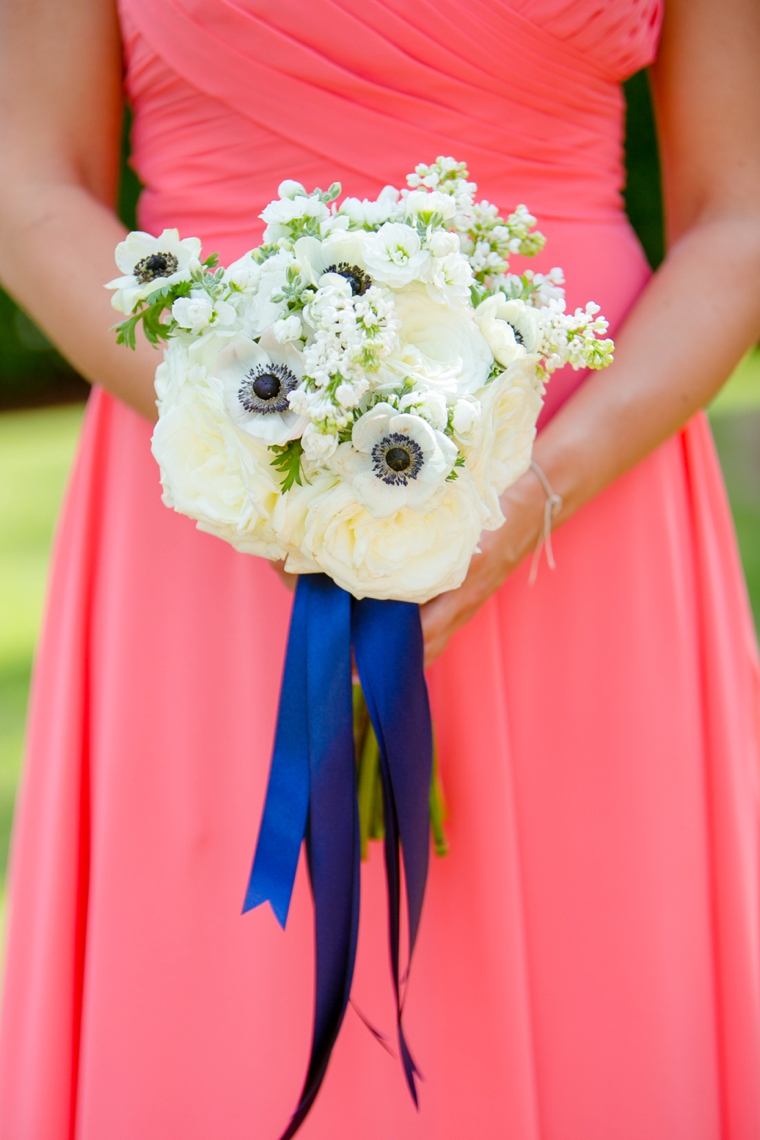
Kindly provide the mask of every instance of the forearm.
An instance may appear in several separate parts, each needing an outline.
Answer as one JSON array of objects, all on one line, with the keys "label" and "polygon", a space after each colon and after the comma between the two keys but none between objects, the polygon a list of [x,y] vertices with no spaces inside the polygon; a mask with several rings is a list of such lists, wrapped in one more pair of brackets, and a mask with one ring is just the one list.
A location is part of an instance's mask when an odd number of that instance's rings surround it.
[{"label": "forearm", "polygon": [[112,309],[104,283],[116,274],[112,252],[126,232],[114,213],[77,183],[63,180],[39,181],[18,180],[5,192],[0,223],[0,272],[3,284],[73,365],[89,381],[99,384],[152,421],[156,416],[153,376],[161,356],[142,339],[135,353],[116,345],[112,327],[121,317]]},{"label": "forearm", "polygon": [[537,438],[534,456],[565,503],[556,523],[563,521],[682,426],[700,408],[710,401],[760,331],[760,217],[720,217],[697,224],[676,244],[639,299],[616,338],[615,362],[606,371],[591,375]]}]

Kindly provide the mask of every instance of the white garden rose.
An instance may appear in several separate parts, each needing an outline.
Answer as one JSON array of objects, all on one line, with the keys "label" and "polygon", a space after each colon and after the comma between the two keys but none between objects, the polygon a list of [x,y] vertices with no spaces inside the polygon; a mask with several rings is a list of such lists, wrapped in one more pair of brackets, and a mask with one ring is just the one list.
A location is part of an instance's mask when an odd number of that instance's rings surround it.
[{"label": "white garden rose", "polygon": [[387,222],[375,233],[366,235],[364,249],[365,262],[372,280],[394,289],[400,289],[426,273],[431,260],[429,252],[423,248],[420,238],[415,229],[400,222]]},{"label": "white garden rose", "polygon": [[310,497],[305,513],[304,532],[298,555],[290,555],[286,567],[295,571],[314,565],[357,598],[399,599],[422,604],[444,591],[456,588],[464,579],[483,524],[485,513],[477,493],[466,471],[461,471],[457,479],[445,485],[445,495],[436,510],[424,514],[405,508],[385,519],[374,518],[359,502],[348,483],[342,482]]},{"label": "white garden rose", "polygon": [[157,290],[181,281],[190,280],[192,271],[200,268],[201,241],[195,237],[180,239],[178,229],[165,229],[158,238],[141,231],[133,231],[116,247],[115,254],[116,263],[123,276],[110,281],[105,287],[114,291],[112,307],[129,316],[140,301],[147,299]]},{"label": "white garden rose", "polygon": [[469,434],[460,436],[459,441],[467,466],[488,513],[484,528],[497,529],[504,520],[498,499],[505,489],[529,468],[537,420],[543,404],[542,397],[532,383],[533,366],[519,360],[477,394],[482,412],[471,425]]},{"label": "white garden rose", "polygon": [[219,353],[213,368],[214,375],[221,382],[224,394],[224,405],[229,416],[242,431],[266,445],[281,445],[300,436],[307,424],[306,420],[292,411],[288,397],[295,390],[303,375],[303,360],[301,355],[290,343],[280,344],[272,332],[268,330],[257,343],[244,335],[237,335]]},{"label": "white garden rose", "polygon": [[455,444],[419,416],[399,412],[389,404],[381,403],[369,410],[354,423],[351,443],[340,444],[331,461],[331,467],[350,483],[357,500],[376,518],[385,518],[404,508],[419,512],[427,512],[434,509],[445,494],[445,482],[452,469],[458,453]]},{"label": "white garden rose", "polygon": [[424,285],[415,284],[395,295],[395,311],[402,324],[399,333],[400,347],[385,360],[378,371],[378,388],[395,388],[407,377],[418,389],[431,388],[442,393],[451,405],[461,396],[473,393],[484,386],[493,363],[493,356],[470,311],[447,306],[431,298]]},{"label": "white garden rose", "polygon": [[507,298],[500,292],[483,301],[475,311],[475,319],[495,358],[503,367],[507,367],[515,361],[536,351],[540,337],[539,323],[533,309],[520,300]]},{"label": "white garden rose", "polygon": [[273,559],[284,558],[285,552],[272,529],[271,516],[279,496],[279,482],[269,463],[271,456],[267,449],[237,429],[224,412],[221,387],[211,380],[186,383],[161,415],[153,433],[152,452],[160,467],[164,504],[196,520],[199,529],[220,537],[241,551]]}]

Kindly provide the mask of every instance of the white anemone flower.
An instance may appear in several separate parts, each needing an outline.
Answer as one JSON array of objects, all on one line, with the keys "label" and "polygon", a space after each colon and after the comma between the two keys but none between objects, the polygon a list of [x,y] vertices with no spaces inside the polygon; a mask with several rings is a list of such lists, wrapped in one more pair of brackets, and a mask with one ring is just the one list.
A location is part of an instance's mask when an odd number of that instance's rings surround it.
[{"label": "white anemone flower", "polygon": [[376,233],[367,235],[365,247],[365,257],[368,270],[374,280],[393,289],[401,289],[416,279],[424,276],[430,265],[430,253],[423,248],[419,235],[412,227],[400,222],[387,222]]},{"label": "white anemone flower", "polygon": [[475,319],[497,362],[505,367],[538,349],[540,337],[539,322],[532,307],[517,299],[508,299],[500,292],[483,301],[475,311]]},{"label": "white anemone flower", "polygon": [[290,343],[280,344],[269,330],[258,343],[243,335],[238,335],[219,353],[212,374],[222,383],[225,407],[233,422],[248,435],[269,445],[280,445],[301,435],[308,421],[291,410],[288,395],[298,386],[303,374],[302,356]]},{"label": "white anemone flower", "polygon": [[117,266],[123,275],[109,282],[105,287],[115,291],[112,300],[113,307],[126,315],[131,314],[138,303],[159,289],[189,279],[193,270],[200,267],[201,241],[195,237],[180,239],[178,229],[165,229],[159,237],[140,231],[133,231],[116,247],[115,258]]},{"label": "white anemone flower", "polygon": [[350,482],[357,499],[374,518],[386,518],[405,507],[424,513],[435,508],[445,493],[445,482],[459,453],[456,445],[419,416],[399,412],[387,403],[380,403],[362,415],[353,425],[352,442],[340,445],[331,461],[331,467]]},{"label": "white anemone flower", "polygon": [[[348,283],[352,295],[363,295],[372,285],[365,259],[365,241],[367,235],[362,232],[339,231],[329,235],[322,241],[312,237],[302,237],[294,244],[294,253],[303,275],[309,283],[317,287],[334,283],[338,288]],[[341,281],[330,282],[331,277],[340,277]]]}]

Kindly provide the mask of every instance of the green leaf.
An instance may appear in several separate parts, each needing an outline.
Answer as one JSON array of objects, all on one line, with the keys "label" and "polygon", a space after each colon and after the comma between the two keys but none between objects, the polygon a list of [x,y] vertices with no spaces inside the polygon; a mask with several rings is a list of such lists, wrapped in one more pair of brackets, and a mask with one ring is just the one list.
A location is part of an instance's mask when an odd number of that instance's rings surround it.
[{"label": "green leaf", "polygon": [[290,441],[284,445],[271,445],[269,449],[275,456],[271,462],[273,467],[279,472],[281,479],[281,490],[284,494],[295,484],[302,485],[305,478],[301,465],[303,449],[300,439]]}]

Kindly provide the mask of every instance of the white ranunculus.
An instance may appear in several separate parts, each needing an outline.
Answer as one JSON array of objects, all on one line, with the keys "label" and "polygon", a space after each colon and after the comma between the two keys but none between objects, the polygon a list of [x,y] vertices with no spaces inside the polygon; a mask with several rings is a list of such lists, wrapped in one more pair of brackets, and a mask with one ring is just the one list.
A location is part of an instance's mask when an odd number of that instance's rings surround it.
[{"label": "white ranunculus", "polygon": [[290,508],[303,531],[297,555],[289,555],[287,567],[297,572],[316,568],[326,573],[357,598],[401,599],[422,604],[441,592],[458,587],[464,579],[482,528],[484,513],[480,499],[465,469],[456,480],[446,483],[444,496],[436,509],[423,515],[406,507],[389,517],[378,520],[359,502],[350,484],[342,482],[315,493],[313,488],[307,488],[305,509],[296,509],[304,491],[301,487]]},{"label": "white ranunculus", "polygon": [[474,393],[485,384],[493,362],[492,354],[470,311],[464,308],[451,308],[433,299],[425,287],[416,284],[395,295],[395,311],[401,322],[399,335],[400,347],[383,362],[377,374],[378,385],[385,389],[397,387],[408,377],[417,389],[432,388],[443,394],[451,405],[461,396]]},{"label": "white ranunculus", "polygon": [[481,331],[498,363],[505,367],[536,350],[539,340],[539,327],[537,318],[532,308],[519,299],[507,299],[502,293],[497,293],[483,301],[475,311],[475,317]]},{"label": "white ranunculus", "polygon": [[241,551],[272,559],[282,559],[286,552],[272,528],[272,514],[279,497],[279,482],[269,463],[271,457],[267,449],[236,428],[225,413],[220,386],[212,380],[186,383],[173,401],[163,409],[152,437],[152,451],[160,467],[164,504],[195,520],[198,528],[225,540]]},{"label": "white ranunculus", "polygon": [[456,445],[419,416],[399,412],[388,404],[380,403],[355,420],[352,432],[352,442],[340,445],[331,461],[332,468],[350,482],[357,499],[375,518],[385,518],[406,507],[416,512],[426,512],[434,509],[445,493],[445,482],[452,469],[458,453]]},{"label": "white ranunculus", "polygon": [[407,196],[405,200],[406,213],[414,217],[429,218],[433,213],[437,213],[445,223],[452,221],[456,213],[456,202],[453,196],[437,191],[427,192],[419,190],[413,190]]},{"label": "white ranunculus", "polygon": [[393,289],[400,289],[426,273],[430,263],[430,254],[422,246],[420,238],[416,231],[411,227],[399,222],[387,222],[376,233],[367,235],[365,243],[365,263],[372,279]]},{"label": "white ranunculus", "polygon": [[275,444],[281,445],[301,435],[308,422],[290,409],[288,396],[297,386],[303,374],[302,355],[290,344],[280,344],[269,330],[257,343],[243,335],[237,335],[220,352],[213,367],[213,375],[223,384],[224,404],[231,419],[243,432],[268,445]]},{"label": "white ranunculus", "polygon": [[178,229],[165,229],[158,238],[141,231],[133,231],[116,247],[115,258],[117,266],[123,275],[109,282],[105,287],[114,291],[112,302],[113,307],[124,314],[131,314],[138,303],[147,298],[157,290],[180,281],[190,280],[192,271],[200,267],[201,241],[195,237],[180,239]]}]

